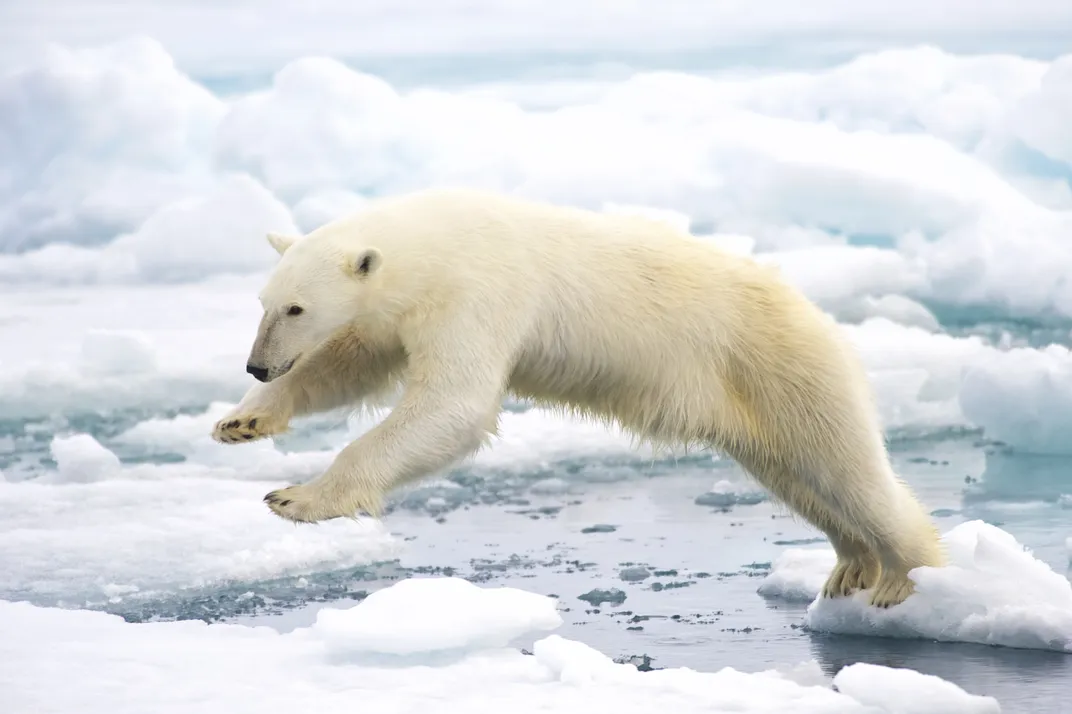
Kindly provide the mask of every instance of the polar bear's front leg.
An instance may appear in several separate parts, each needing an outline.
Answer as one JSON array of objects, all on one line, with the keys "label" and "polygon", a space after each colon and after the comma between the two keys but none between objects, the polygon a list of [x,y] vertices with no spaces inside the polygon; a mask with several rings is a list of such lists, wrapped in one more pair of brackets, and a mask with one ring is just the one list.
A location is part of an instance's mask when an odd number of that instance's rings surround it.
[{"label": "polar bear's front leg", "polygon": [[264,500],[272,511],[281,517],[298,522],[314,522],[340,517],[351,517],[362,511],[377,517],[381,515],[384,498],[393,488],[436,472],[478,449],[495,430],[502,392],[485,388],[485,394],[475,396],[471,393],[449,394],[419,383],[408,387],[400,403],[385,421],[343,449],[323,475],[307,484],[292,486],[269,493]]},{"label": "polar bear's front leg", "polygon": [[[456,334],[447,343],[422,349],[411,356],[408,382],[401,399],[388,418],[342,450],[326,473],[307,484],[292,486],[269,493],[264,500],[276,515],[295,522],[314,522],[340,517],[354,517],[360,510],[379,517],[386,494],[399,485],[419,479],[448,466],[476,450],[494,433],[509,370],[509,361],[502,353],[503,344],[486,345],[476,338],[459,349]],[[460,334],[480,335],[472,330]]]}]

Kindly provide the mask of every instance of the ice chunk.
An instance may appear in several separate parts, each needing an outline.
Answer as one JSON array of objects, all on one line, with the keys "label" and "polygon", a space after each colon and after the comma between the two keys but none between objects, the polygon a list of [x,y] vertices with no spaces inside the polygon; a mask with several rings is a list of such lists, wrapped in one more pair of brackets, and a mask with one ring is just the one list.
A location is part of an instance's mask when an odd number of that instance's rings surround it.
[{"label": "ice chunk", "polygon": [[753,505],[763,502],[768,498],[766,493],[746,484],[735,483],[725,479],[721,479],[713,485],[709,491],[696,497],[694,501],[697,505],[721,508],[727,508],[737,505]]},{"label": "ice chunk", "polygon": [[104,377],[126,376],[149,373],[157,369],[156,357],[152,346],[143,334],[136,332],[108,330],[90,330],[85,335],[82,342],[81,371],[87,378],[96,379]]},{"label": "ice chunk", "polygon": [[1072,141],[1066,128],[1072,123],[1072,54],[1055,59],[1049,66],[1035,89],[1021,97],[1009,112],[1011,128],[1014,134],[1030,147],[1055,160],[1072,166]]},{"label": "ice chunk", "polygon": [[792,548],[786,550],[774,560],[770,574],[765,577],[758,589],[758,593],[765,597],[779,598],[795,602],[810,602],[816,598],[836,562],[836,556],[832,549],[814,549]]},{"label": "ice chunk", "polygon": [[56,479],[61,482],[84,483],[103,480],[118,475],[121,469],[120,459],[113,453],[88,434],[76,434],[68,437],[55,437],[52,441],[50,447],[51,454],[57,465]]},{"label": "ice chunk", "polygon": [[[100,244],[135,227],[159,207],[204,184],[209,171],[208,158],[217,124],[227,110],[223,101],[179,71],[161,43],[147,37],[136,37],[104,46],[72,48],[52,45],[29,57],[20,57],[0,75],[0,145],[5,147],[0,183],[0,253],[23,251],[58,242],[86,245]],[[74,273],[79,267],[68,264],[62,267]]]},{"label": "ice chunk", "polygon": [[902,295],[888,294],[876,296],[865,295],[857,299],[847,300],[832,310],[839,320],[850,322],[861,322],[874,317],[881,317],[902,325],[921,328],[929,332],[936,333],[941,331],[941,325],[934,313],[917,301]]},{"label": "ice chunk", "polygon": [[642,581],[651,576],[650,570],[643,566],[630,566],[622,569],[619,573],[620,579],[627,582],[637,582]]},{"label": "ice chunk", "polygon": [[887,319],[876,317],[857,325],[847,325],[843,328],[860,353],[875,391],[883,423],[886,429],[922,433],[928,430],[971,426],[962,411],[959,400],[963,372],[971,360],[991,349],[979,337],[959,338],[944,334],[934,334],[924,329],[897,324]]},{"label": "ice chunk", "polygon": [[403,655],[485,649],[506,646],[512,639],[536,632],[553,630],[563,623],[552,598],[508,587],[482,588],[460,578],[409,578],[372,594],[360,604],[347,610],[325,609],[319,611],[312,632],[324,640],[332,652],[343,654],[372,654]]},{"label": "ice chunk", "polygon": [[606,589],[601,589],[597,588],[578,596],[578,599],[587,602],[594,607],[601,607],[605,602],[613,606],[622,604],[627,598],[626,594],[621,590],[616,588]]},{"label": "ice chunk", "polygon": [[891,668],[865,663],[855,663],[840,670],[834,678],[833,683],[838,690],[864,704],[873,706],[892,714],[944,714],[954,712],[966,714],[1000,714],[1001,708],[997,700],[991,697],[970,695],[953,683],[932,675],[928,675],[906,669]]},{"label": "ice chunk", "polygon": [[761,254],[756,257],[761,262],[777,265],[786,278],[800,288],[812,299],[827,309],[836,311],[838,307],[861,296],[900,293],[917,290],[924,285],[924,277],[920,266],[896,251],[869,246],[821,245],[792,250]]},{"label": "ice chunk", "polygon": [[196,281],[213,274],[258,272],[271,266],[276,256],[265,240],[266,232],[298,233],[287,208],[255,180],[245,175],[229,175],[209,184],[206,188],[187,194],[155,211],[135,231],[122,235],[99,249],[54,245],[16,256],[0,256],[0,280],[11,283],[47,282],[64,285],[138,281],[165,282]]},{"label": "ice chunk", "polygon": [[[809,606],[805,622],[810,629],[847,634],[862,634],[904,638],[918,638],[1072,652],[1072,583],[1024,550],[1012,535],[980,520],[960,524],[942,537],[951,562],[944,568],[917,568],[910,575],[916,585],[916,592],[900,605],[884,611],[868,606],[869,591],[860,592],[849,598],[817,599]],[[791,549],[781,555],[759,590],[769,596],[816,597],[834,562],[833,551]]]},{"label": "ice chunk", "polygon": [[989,350],[979,355],[968,364],[961,389],[960,402],[967,418],[984,428],[986,436],[1012,445],[1016,451],[1040,454],[1072,454],[1072,367],[1072,352],[1066,347],[1054,344],[1042,349],[1018,348],[1005,351]]}]

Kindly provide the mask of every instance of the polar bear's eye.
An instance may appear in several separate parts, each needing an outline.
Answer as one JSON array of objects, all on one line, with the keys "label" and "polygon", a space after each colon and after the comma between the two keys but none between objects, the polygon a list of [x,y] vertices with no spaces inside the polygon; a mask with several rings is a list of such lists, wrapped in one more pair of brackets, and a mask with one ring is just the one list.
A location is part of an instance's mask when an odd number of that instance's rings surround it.
[{"label": "polar bear's eye", "polygon": [[303,313],[303,308],[297,305],[291,305],[287,311],[287,315],[294,316],[299,315]]}]

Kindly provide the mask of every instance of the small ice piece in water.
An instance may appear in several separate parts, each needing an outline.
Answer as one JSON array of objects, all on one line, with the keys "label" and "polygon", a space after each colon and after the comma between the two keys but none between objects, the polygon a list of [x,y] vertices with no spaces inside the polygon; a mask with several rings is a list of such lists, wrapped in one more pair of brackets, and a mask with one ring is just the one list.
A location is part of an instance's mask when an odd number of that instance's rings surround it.
[{"label": "small ice piece in water", "polygon": [[482,588],[460,578],[420,578],[412,577],[371,594],[359,604],[347,609],[324,609],[319,611],[312,629],[336,654],[371,654],[404,655],[453,652],[504,647],[513,639],[531,633],[552,630],[563,624],[553,598],[508,587]]},{"label": "small ice piece in water", "polygon": [[1057,501],[1058,505],[1062,508],[1067,509],[1072,509],[1072,494],[1060,494]]},{"label": "small ice piece in water", "polygon": [[637,582],[642,581],[650,577],[651,573],[645,566],[630,566],[622,569],[619,573],[619,577],[626,582]]},{"label": "small ice piece in water", "polygon": [[782,599],[793,602],[808,602],[813,601],[836,563],[836,554],[830,549],[816,549],[790,548],[777,557],[773,562],[771,572],[760,584],[758,592],[762,597]]},{"label": "small ice piece in water", "polygon": [[566,493],[569,489],[569,483],[563,479],[556,477],[551,477],[533,483],[529,488],[530,492],[537,494],[543,494],[548,495]]},{"label": "small ice piece in water", "polygon": [[768,498],[762,491],[754,490],[743,484],[736,484],[728,480],[723,479],[716,482],[708,492],[696,497],[695,504],[720,508],[727,508],[737,505],[754,505],[764,501]]},{"label": "small ice piece in water", "polygon": [[910,573],[917,591],[901,604],[885,611],[869,606],[870,591],[859,592],[848,598],[816,598],[836,559],[832,550],[810,551],[795,549],[786,551],[774,563],[773,570],[759,588],[761,595],[813,599],[804,621],[811,630],[838,633],[976,643],[1030,649],[1054,650],[1072,653],[1072,583],[1026,551],[1011,534],[977,519],[957,526],[942,537],[950,563],[942,568],[920,567]]},{"label": "small ice piece in water", "polygon": [[594,607],[598,607],[604,603],[609,603],[612,605],[621,605],[626,599],[626,595],[622,590],[614,588],[608,589],[599,589],[597,588],[578,596],[578,599],[588,602]]},{"label": "small ice piece in water", "polygon": [[56,479],[61,482],[84,483],[105,480],[118,474],[121,469],[121,463],[119,458],[89,434],[76,434],[68,437],[56,437],[51,441],[50,449],[52,457],[57,463]]},{"label": "small ice piece in water", "polygon": [[836,689],[863,704],[876,707],[879,711],[900,714],[932,714],[957,712],[963,714],[1000,714],[1001,708],[997,700],[991,697],[971,695],[953,683],[934,676],[907,669],[891,668],[865,663],[856,663],[842,668],[833,679],[833,684]]}]

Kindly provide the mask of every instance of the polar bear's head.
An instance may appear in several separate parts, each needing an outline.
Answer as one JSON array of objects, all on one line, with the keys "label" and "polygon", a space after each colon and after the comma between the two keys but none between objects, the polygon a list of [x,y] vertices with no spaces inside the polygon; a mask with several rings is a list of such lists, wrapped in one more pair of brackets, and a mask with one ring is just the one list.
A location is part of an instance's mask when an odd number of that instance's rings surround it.
[{"label": "polar bear's head", "polygon": [[267,241],[280,253],[281,258],[259,297],[264,311],[247,364],[247,371],[261,382],[268,382],[285,374],[305,355],[357,318],[369,300],[370,283],[382,262],[381,252],[374,247],[344,248],[332,241],[330,236],[313,234],[301,239],[270,233]]}]

